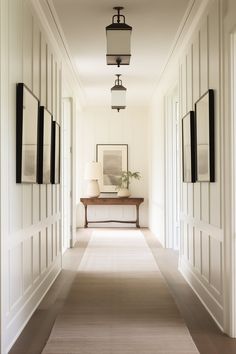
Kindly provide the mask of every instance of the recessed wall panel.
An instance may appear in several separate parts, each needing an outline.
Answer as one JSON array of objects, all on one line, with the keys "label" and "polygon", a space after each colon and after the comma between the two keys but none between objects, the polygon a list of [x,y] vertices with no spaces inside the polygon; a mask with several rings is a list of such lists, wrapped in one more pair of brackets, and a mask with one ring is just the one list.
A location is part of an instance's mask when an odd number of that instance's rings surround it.
[{"label": "recessed wall panel", "polygon": [[34,281],[38,278],[40,269],[39,270],[40,264],[40,237],[39,239],[40,234],[39,233],[33,236],[33,253],[32,251],[33,258],[33,281]]},{"label": "recessed wall panel", "polygon": [[46,269],[47,265],[47,237],[46,228],[45,228],[41,230],[40,235],[40,267],[40,271],[41,275]]},{"label": "recessed wall panel", "polygon": [[23,247],[22,243],[21,243],[10,251],[9,253],[10,261],[10,280],[9,278],[10,286],[10,291],[9,295],[10,303],[10,308],[22,297],[23,293],[23,251]]},{"label": "recessed wall panel", "polygon": [[196,227],[195,226],[194,233],[194,254],[195,264],[195,268],[200,274],[201,270],[201,231]]},{"label": "recessed wall panel", "polygon": [[209,281],[209,264],[210,260],[209,255],[209,250],[210,252],[209,246],[210,238],[208,234],[204,232],[202,232],[201,237],[201,253],[202,267],[201,265],[202,271],[202,275],[207,279],[205,280]]},{"label": "recessed wall panel", "polygon": [[210,240],[210,282],[213,287],[220,293],[222,292],[222,243],[219,241],[211,237]]},{"label": "recessed wall panel", "polygon": [[33,241],[33,237],[31,237],[24,241],[23,246],[23,288],[24,292],[28,290],[32,284],[32,253]]}]

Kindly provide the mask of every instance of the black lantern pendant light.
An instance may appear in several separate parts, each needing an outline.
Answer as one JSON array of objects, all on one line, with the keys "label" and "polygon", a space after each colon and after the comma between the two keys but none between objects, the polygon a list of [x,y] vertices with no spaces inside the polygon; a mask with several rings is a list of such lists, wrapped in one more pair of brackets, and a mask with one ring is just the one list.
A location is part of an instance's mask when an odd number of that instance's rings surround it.
[{"label": "black lantern pendant light", "polygon": [[129,65],[130,63],[131,52],[130,47],[130,42],[132,27],[125,23],[125,15],[120,15],[120,11],[124,8],[122,7],[114,7],[113,9],[117,10],[117,14],[112,17],[112,24],[106,27],[107,47],[107,56],[106,54],[107,61],[107,65],[117,65],[118,67],[121,65]]},{"label": "black lantern pendant light", "polygon": [[111,108],[113,109],[117,109],[118,113],[120,109],[125,109],[126,107],[126,88],[122,85],[122,81],[120,79],[121,74],[116,74],[117,78],[115,81],[115,87],[114,85],[111,89]]}]

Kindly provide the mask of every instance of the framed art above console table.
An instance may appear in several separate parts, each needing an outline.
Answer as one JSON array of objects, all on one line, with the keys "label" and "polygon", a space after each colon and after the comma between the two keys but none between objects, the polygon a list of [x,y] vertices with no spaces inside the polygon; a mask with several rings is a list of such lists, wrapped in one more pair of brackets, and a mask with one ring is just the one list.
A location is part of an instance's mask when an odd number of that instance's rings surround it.
[{"label": "framed art above console table", "polygon": [[119,178],[121,177],[122,171],[128,171],[128,144],[96,144],[96,161],[100,163],[102,167],[102,178],[99,180],[100,190],[103,193],[113,193],[117,192],[116,187],[118,183]]}]

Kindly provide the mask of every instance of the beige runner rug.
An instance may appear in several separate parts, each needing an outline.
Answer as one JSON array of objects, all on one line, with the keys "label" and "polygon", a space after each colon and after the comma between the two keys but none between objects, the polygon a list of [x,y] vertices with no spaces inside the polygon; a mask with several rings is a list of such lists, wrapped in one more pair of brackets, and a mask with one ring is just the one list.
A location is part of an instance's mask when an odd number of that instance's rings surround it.
[{"label": "beige runner rug", "polygon": [[199,353],[182,318],[163,278],[141,232],[136,230],[109,230],[94,231],[90,242],[79,267],[78,273],[62,312],[57,318],[48,341],[42,354],[58,354],[62,353],[69,354],[75,353],[84,354],[170,354],[179,353],[188,354]]}]

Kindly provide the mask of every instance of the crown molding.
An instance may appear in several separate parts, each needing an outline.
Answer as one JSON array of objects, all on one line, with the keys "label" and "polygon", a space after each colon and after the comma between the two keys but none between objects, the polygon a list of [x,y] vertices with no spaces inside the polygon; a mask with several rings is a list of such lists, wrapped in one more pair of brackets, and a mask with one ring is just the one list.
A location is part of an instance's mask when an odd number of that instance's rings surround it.
[{"label": "crown molding", "polygon": [[[160,76],[156,82],[152,98],[152,100],[155,96],[155,94],[158,90],[159,86],[162,82],[165,75],[167,71],[171,71],[171,78],[173,75],[176,71],[176,67],[173,68],[174,64],[178,64],[178,61],[181,54],[184,51],[200,21],[208,6],[213,0],[202,0],[201,2],[198,0],[191,0],[184,15],[179,27],[172,45],[166,60],[163,66]],[[168,84],[167,80],[164,86],[168,89],[169,82]]]},{"label": "crown molding", "polygon": [[35,13],[44,30],[46,33],[52,47],[57,55],[58,55],[62,62],[62,69],[66,76],[69,81],[70,85],[78,98],[79,104],[82,107],[84,107],[86,103],[86,96],[84,90],[80,81],[78,72],[73,63],[71,54],[69,49],[55,9],[51,0],[29,0]]}]

